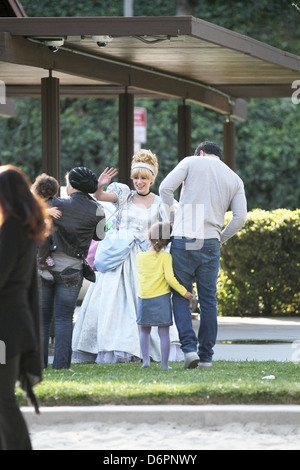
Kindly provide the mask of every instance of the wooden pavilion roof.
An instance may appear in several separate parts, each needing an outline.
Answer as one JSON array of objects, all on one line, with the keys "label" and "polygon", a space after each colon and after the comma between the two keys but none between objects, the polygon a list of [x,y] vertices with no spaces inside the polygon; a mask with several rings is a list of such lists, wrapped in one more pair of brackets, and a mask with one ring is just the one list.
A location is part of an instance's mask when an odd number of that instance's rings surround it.
[{"label": "wooden pavilion roof", "polygon": [[[278,49],[261,42],[191,16],[175,17],[84,17],[52,18],[0,17],[0,79],[5,82],[8,96],[39,96],[41,79],[50,73],[60,79],[61,94],[67,96],[116,96],[126,90],[138,96],[169,97],[192,101],[238,119],[246,119],[246,104],[243,98],[254,97],[288,97],[293,94],[292,83],[300,78],[300,57]],[[56,53],[49,50],[48,43],[54,40],[60,40],[62,44]],[[97,45],[100,41],[107,44],[104,48]]]}]

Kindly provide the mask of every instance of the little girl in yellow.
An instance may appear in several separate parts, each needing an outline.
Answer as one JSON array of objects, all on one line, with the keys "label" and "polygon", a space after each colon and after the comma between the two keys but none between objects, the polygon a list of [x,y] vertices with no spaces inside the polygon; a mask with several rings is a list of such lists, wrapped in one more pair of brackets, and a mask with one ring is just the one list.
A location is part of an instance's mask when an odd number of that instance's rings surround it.
[{"label": "little girl in yellow", "polygon": [[150,361],[149,350],[151,326],[158,326],[158,333],[160,338],[161,350],[161,369],[170,369],[168,363],[170,348],[170,344],[169,327],[173,324],[172,320],[171,291],[170,286],[187,299],[193,298],[193,294],[187,291],[175,278],[172,266],[172,257],[170,253],[160,251],[170,243],[170,225],[167,223],[157,223],[151,227],[149,234],[150,244],[147,252],[139,252],[137,256],[137,265],[139,281],[137,317],[137,322],[140,326],[140,342],[143,361],[143,368],[150,367]]}]

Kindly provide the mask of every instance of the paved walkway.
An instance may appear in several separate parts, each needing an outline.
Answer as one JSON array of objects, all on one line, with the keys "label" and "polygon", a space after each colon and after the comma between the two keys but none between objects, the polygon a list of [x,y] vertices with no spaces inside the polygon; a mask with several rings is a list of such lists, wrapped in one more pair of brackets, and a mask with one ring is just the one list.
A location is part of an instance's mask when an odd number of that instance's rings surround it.
[{"label": "paved walkway", "polygon": [[[264,318],[242,317],[219,317],[218,322],[219,325],[217,343],[215,347],[214,360],[251,361],[267,361],[271,360],[278,361],[289,361],[300,362],[300,318]],[[194,326],[196,330],[199,325],[199,321],[194,319]]]},{"label": "paved walkway", "polygon": [[164,423],[172,422],[181,425],[211,426],[235,422],[236,423],[262,422],[269,425],[275,424],[300,426],[300,405],[294,405],[183,405],[135,405],[131,406],[125,405],[103,405],[99,406],[84,406],[74,407],[70,406],[40,407],[40,415],[33,414],[31,407],[22,407],[22,410],[29,425],[36,424],[43,424],[51,426],[57,425],[61,423],[68,424],[73,424],[81,422],[103,422],[108,425],[117,424],[121,422],[127,422],[134,424],[145,422],[149,424]]},{"label": "paved walkway", "polygon": [[[156,406],[107,406],[85,407],[41,407],[41,415],[35,415],[30,407],[21,408],[33,433],[36,448],[56,449],[60,442],[64,448],[81,449],[80,445],[92,436],[98,436],[99,442],[90,448],[97,449],[104,439],[108,439],[105,449],[156,448],[147,446],[149,439],[149,430],[152,424],[155,430],[155,443],[157,431],[161,437],[162,448],[167,449],[167,439],[177,426],[181,433],[184,426],[185,433],[196,432],[202,436],[200,440],[205,448],[209,448],[232,449],[244,449],[246,444],[251,442],[247,448],[274,449],[299,449],[300,425],[300,405],[209,405],[197,406],[160,405]],[[267,360],[300,362],[300,318],[281,318],[219,317],[218,341],[215,347],[214,360],[253,361],[263,361]],[[143,447],[131,447],[138,444],[126,443],[124,447],[118,447],[121,437],[116,438],[116,430],[120,429],[121,434],[127,433],[137,427],[136,441]],[[141,441],[140,423],[145,425],[146,442]],[[276,428],[283,442],[276,448]],[[199,437],[188,440],[188,445],[199,443]],[[193,323],[196,331],[199,326],[199,320],[194,318]],[[163,430],[158,427],[165,426],[167,434],[164,439]],[[182,449],[187,444],[181,440],[182,447],[168,447]],[[250,423],[259,423],[256,431]],[[229,427],[236,426],[235,434]],[[220,431],[216,438],[213,430]],[[78,429],[85,424],[87,429]],[[70,426],[73,432],[63,426]],[[170,429],[166,427],[169,422]],[[47,437],[43,438],[45,432]],[[101,426],[105,426],[104,431]]]},{"label": "paved walkway", "polygon": [[[241,361],[269,361],[300,362],[300,318],[293,317],[289,318],[285,317],[273,318],[237,317],[218,317],[218,332],[217,343],[214,349],[214,360]],[[198,331],[199,325],[199,319],[195,316],[193,322],[195,331]],[[75,315],[75,319],[78,313],[79,307],[77,307]]]}]

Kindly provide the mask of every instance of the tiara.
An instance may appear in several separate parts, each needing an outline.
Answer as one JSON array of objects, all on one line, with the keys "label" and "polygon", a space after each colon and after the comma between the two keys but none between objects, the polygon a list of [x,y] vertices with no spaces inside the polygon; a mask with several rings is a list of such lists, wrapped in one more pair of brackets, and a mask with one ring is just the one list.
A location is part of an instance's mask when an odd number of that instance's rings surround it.
[{"label": "tiara", "polygon": [[151,165],[148,164],[143,162],[136,162],[138,163],[134,163],[131,167],[131,170],[134,170],[136,168],[145,168],[151,171],[154,176],[155,176],[155,172]]}]

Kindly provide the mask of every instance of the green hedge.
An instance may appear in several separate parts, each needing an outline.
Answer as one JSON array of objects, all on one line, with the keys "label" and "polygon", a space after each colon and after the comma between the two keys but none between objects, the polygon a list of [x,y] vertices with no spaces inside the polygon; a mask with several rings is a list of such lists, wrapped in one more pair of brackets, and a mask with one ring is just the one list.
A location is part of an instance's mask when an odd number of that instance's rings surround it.
[{"label": "green hedge", "polygon": [[[272,211],[266,211],[257,209],[248,213],[248,219],[242,230],[221,247],[221,266],[218,281],[218,305],[219,315],[224,316],[294,316],[300,314],[299,274],[300,270],[300,210],[291,211],[284,209],[279,209]],[[225,224],[231,219],[231,213],[227,213]]]}]

